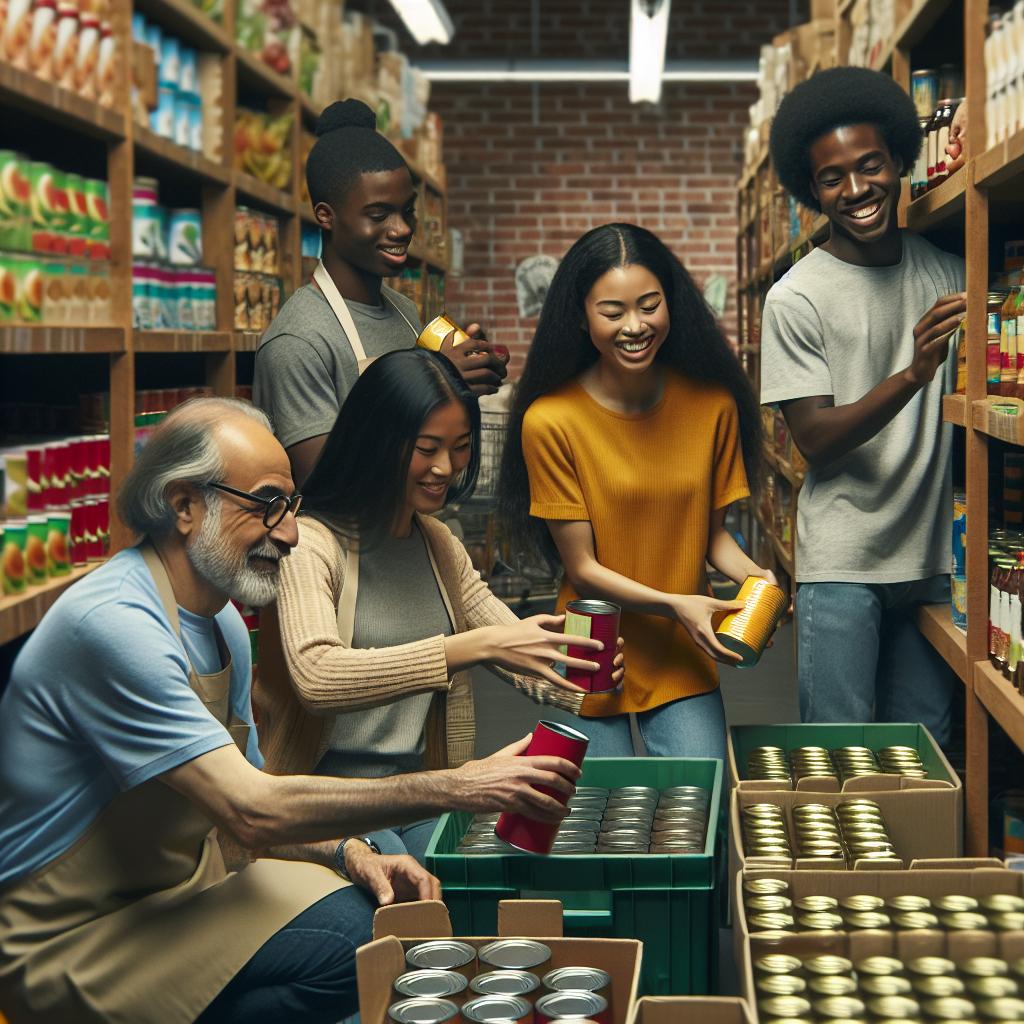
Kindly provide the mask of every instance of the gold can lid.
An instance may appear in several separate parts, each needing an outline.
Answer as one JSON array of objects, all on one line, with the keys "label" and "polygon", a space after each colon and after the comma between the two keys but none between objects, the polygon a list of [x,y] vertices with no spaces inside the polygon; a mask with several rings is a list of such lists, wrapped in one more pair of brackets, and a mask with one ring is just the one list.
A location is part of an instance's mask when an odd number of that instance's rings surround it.
[{"label": "gold can lid", "polygon": [[818,975],[835,975],[850,974],[852,970],[852,962],[848,959],[837,955],[827,954],[807,958],[803,963],[804,968],[809,974]]},{"label": "gold can lid", "polygon": [[843,909],[856,912],[869,911],[878,911],[883,909],[885,905],[884,901],[881,897],[870,895],[854,895],[840,899],[840,905]]},{"label": "gold can lid", "polygon": [[978,900],[971,896],[956,894],[952,894],[936,898],[933,903],[937,910],[954,913],[976,911],[979,905]]},{"label": "gold can lid", "polygon": [[763,956],[754,961],[753,965],[756,971],[761,974],[792,974],[800,971],[802,964],[800,959],[791,955],[774,953]]},{"label": "gold can lid", "polygon": [[797,975],[762,975],[755,982],[758,992],[768,995],[800,995],[807,989],[807,983],[803,978]]},{"label": "gold can lid", "polygon": [[807,912],[823,912],[832,911],[838,908],[838,900],[830,896],[815,895],[800,898],[794,901],[794,905],[796,909]]},{"label": "gold can lid", "polygon": [[980,908],[986,911],[994,913],[1017,913],[1024,912],[1024,898],[1010,894],[994,894],[979,898],[978,903]]},{"label": "gold can lid", "polygon": [[793,916],[787,913],[765,913],[751,916],[747,922],[752,931],[761,932],[784,931],[791,930],[796,926]]},{"label": "gold can lid", "polygon": [[912,911],[893,915],[893,922],[897,928],[909,931],[935,929],[939,929],[939,920],[938,916],[928,911]]},{"label": "gold can lid", "polygon": [[888,907],[892,910],[903,912],[922,911],[931,909],[931,901],[926,897],[914,895],[901,895],[889,898],[887,902]]},{"label": "gold can lid", "polygon": [[978,1013],[973,1001],[959,997],[927,999],[923,1004],[923,1009],[928,1016],[938,1020],[966,1021],[975,1019]]},{"label": "gold can lid", "polygon": [[854,996],[833,996],[818,1000],[814,1004],[814,1010],[819,1017],[830,1019],[859,1020],[866,1015],[866,1007],[862,1000]]},{"label": "gold can lid", "polygon": [[831,912],[810,912],[798,916],[798,924],[803,929],[814,931],[836,931],[841,930],[844,922],[841,915]]},{"label": "gold can lid", "polygon": [[879,955],[863,958],[855,964],[855,969],[858,975],[885,976],[900,974],[905,968],[902,961],[894,957]]},{"label": "gold can lid", "polygon": [[868,1001],[867,1006],[872,1016],[881,1019],[914,1019],[920,1015],[920,1006],[917,1000],[905,995],[888,995],[874,998]]},{"label": "gold can lid", "polygon": [[988,919],[984,914],[975,912],[959,912],[955,913],[939,914],[940,921],[944,928],[954,931],[988,930]]},{"label": "gold can lid", "polygon": [[890,928],[892,923],[888,914],[878,911],[865,911],[845,914],[845,922],[848,928],[855,930],[882,930]]},{"label": "gold can lid", "polygon": [[1009,964],[1010,973],[1015,977],[1021,980],[1024,980],[1024,958],[1020,958],[1013,961]]},{"label": "gold can lid", "polygon": [[805,997],[795,995],[770,996],[758,1001],[758,1007],[762,1015],[773,1017],[803,1018],[810,1014],[811,1004]]},{"label": "gold can lid", "polygon": [[962,995],[965,991],[965,985],[959,978],[949,975],[917,978],[914,983],[914,989],[919,995],[935,999],[949,998]]},{"label": "gold can lid", "polygon": [[854,978],[844,975],[825,975],[811,978],[808,988],[814,995],[827,996],[837,996],[852,995],[857,992],[858,984]]},{"label": "gold can lid", "polygon": [[1021,990],[1017,980],[1006,976],[1000,977],[979,977],[971,978],[967,983],[967,990],[971,995],[981,998],[999,998],[1009,996],[1017,996]]},{"label": "gold can lid", "polygon": [[1003,932],[1008,931],[1024,931],[1024,913],[1012,912],[1014,913],[994,913],[989,915],[989,920],[993,928],[997,931]]},{"label": "gold can lid", "polygon": [[907,995],[913,991],[911,983],[908,979],[900,975],[881,976],[860,977],[860,988],[865,995],[878,996]]},{"label": "gold can lid", "polygon": [[752,912],[782,912],[790,910],[792,902],[787,896],[771,894],[773,895],[752,896],[745,901],[746,908]]},{"label": "gold can lid", "polygon": [[1007,976],[1009,972],[1009,967],[1006,961],[996,957],[978,956],[963,961],[960,965],[960,972],[968,977],[985,978]]},{"label": "gold can lid", "polygon": [[1024,1000],[1009,996],[982,1001],[979,1007],[983,1015],[990,1020],[1005,1021],[1024,1021]]},{"label": "gold can lid", "polygon": [[953,975],[956,971],[956,965],[949,959],[937,956],[922,956],[907,962],[907,968],[912,974],[922,976],[934,976]]},{"label": "gold can lid", "polygon": [[743,884],[743,892],[753,895],[784,895],[789,893],[789,883],[782,879],[764,877],[766,878],[745,878]]}]

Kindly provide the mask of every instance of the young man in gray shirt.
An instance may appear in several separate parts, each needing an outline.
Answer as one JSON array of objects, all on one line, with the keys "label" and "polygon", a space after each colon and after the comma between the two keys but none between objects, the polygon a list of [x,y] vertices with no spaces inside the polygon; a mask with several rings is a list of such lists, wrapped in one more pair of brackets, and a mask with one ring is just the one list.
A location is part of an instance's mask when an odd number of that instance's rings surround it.
[{"label": "young man in gray shirt", "polygon": [[951,335],[965,314],[964,261],[897,227],[900,176],[913,164],[922,141],[913,102],[889,76],[857,68],[839,68],[817,74],[784,98],[771,129],[770,152],[781,183],[801,202],[829,217],[830,239],[794,266],[769,292],[763,311],[761,402],[781,408],[794,440],[810,466],[798,502],[796,577],[799,588],[796,602],[801,718],[810,722],[910,721],[923,723],[941,745],[949,739],[953,680],[949,669],[917,629],[914,612],[920,603],[948,601],[951,552],[951,427],[942,423],[941,397],[955,388],[956,358],[949,359]]}]

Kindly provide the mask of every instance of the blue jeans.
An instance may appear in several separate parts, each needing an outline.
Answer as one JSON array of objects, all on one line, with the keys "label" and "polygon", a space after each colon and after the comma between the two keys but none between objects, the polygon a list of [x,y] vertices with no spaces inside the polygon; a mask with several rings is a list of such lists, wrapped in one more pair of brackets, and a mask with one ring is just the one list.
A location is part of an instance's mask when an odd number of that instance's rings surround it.
[{"label": "blue jeans", "polygon": [[371,940],[375,900],[361,889],[354,886],[338,891],[318,901],[269,938],[197,1019],[197,1024],[278,1024],[285,1021],[332,1024],[358,1010],[355,958],[357,948]]},{"label": "blue jeans", "polygon": [[439,819],[434,818],[420,821],[404,826],[372,833],[370,837],[376,841],[381,850],[382,854],[393,855],[409,854],[421,864],[425,864],[425,855],[428,844]]},{"label": "blue jeans", "polygon": [[944,575],[916,581],[887,584],[811,583],[799,586],[796,603],[801,721],[806,722],[919,722],[926,727],[940,746],[946,746],[950,737],[955,675],[917,628],[915,614],[919,604],[949,602],[949,577]]},{"label": "blue jeans", "polygon": [[[720,688],[707,693],[674,701],[635,715],[637,726],[649,756],[716,758],[724,761],[726,754],[726,722]],[[622,714],[603,718],[580,718],[578,728],[590,738],[588,757],[634,757],[629,715]]]}]

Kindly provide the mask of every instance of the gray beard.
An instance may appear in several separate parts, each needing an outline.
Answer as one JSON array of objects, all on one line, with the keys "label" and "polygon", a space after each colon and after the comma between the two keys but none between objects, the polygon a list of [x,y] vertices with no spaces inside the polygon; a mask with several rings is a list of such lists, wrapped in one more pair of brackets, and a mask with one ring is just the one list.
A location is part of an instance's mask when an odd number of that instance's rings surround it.
[{"label": "gray beard", "polygon": [[280,552],[268,538],[258,546],[239,554],[231,549],[224,541],[220,533],[221,501],[218,497],[209,496],[206,503],[206,512],[199,533],[186,551],[193,568],[205,581],[238,603],[256,608],[262,607],[274,601],[277,595],[280,571],[270,574],[258,571],[251,566],[250,558],[262,557],[277,561],[281,557]]}]

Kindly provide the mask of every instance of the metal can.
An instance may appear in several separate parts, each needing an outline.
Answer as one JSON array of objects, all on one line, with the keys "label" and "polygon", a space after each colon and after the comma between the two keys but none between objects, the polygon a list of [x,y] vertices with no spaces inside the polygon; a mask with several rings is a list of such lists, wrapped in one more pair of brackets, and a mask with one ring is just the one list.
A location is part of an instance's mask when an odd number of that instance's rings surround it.
[{"label": "metal can", "polygon": [[782,879],[764,877],[766,878],[746,878],[743,882],[743,892],[751,896],[776,895],[788,895],[790,888],[789,883]]},{"label": "metal can", "polygon": [[452,320],[444,314],[440,314],[432,319],[423,329],[417,339],[417,345],[433,351],[439,351],[446,337],[454,331],[455,336],[453,340],[454,345],[460,345],[471,340],[469,336]]},{"label": "metal can", "polygon": [[396,995],[407,998],[417,997],[455,1000],[466,990],[467,980],[465,976],[455,971],[426,969],[407,972],[399,976],[393,984]]},{"label": "metal can", "polygon": [[807,1017],[811,1012],[811,1002],[802,996],[793,995],[767,997],[758,1001],[758,1008],[762,1017],[785,1018],[794,1019]]},{"label": "metal can", "polygon": [[814,895],[803,897],[794,901],[794,905],[798,910],[811,913],[832,912],[838,908],[838,901],[835,897]]},{"label": "metal can", "polygon": [[922,977],[936,977],[956,974],[956,965],[949,959],[937,956],[922,956],[909,961],[906,966],[912,975]]},{"label": "metal can", "polygon": [[877,954],[859,961],[854,965],[858,976],[871,976],[875,977],[896,975],[902,973],[904,969],[903,962],[896,958]]},{"label": "metal can", "polygon": [[866,1007],[862,1000],[854,996],[833,996],[818,1000],[814,1004],[814,1010],[819,1017],[830,1020],[855,1020],[863,1018],[866,1013]]},{"label": "metal can", "polygon": [[469,1024],[532,1024],[534,1017],[533,1008],[529,1001],[517,996],[497,995],[485,995],[466,1002],[461,1009],[462,1019]]},{"label": "metal can", "polygon": [[863,912],[850,913],[845,916],[845,923],[850,930],[884,930],[890,928],[892,923],[890,918],[887,914],[876,911],[867,911]]},{"label": "metal can", "polygon": [[859,984],[862,994],[870,996],[884,996],[907,995],[913,993],[913,987],[909,979],[901,975],[880,975],[860,978]]},{"label": "metal can", "polygon": [[978,905],[983,911],[994,913],[1017,913],[1024,912],[1024,898],[1010,894],[995,894],[979,898]]},{"label": "metal can", "polygon": [[443,1024],[459,1020],[459,1007],[449,1000],[426,998],[409,998],[397,1002],[390,1007],[388,1013],[389,1019],[397,1024]]},{"label": "metal can", "polygon": [[612,677],[618,637],[621,612],[619,605],[606,601],[577,599],[567,602],[565,610],[564,634],[571,636],[581,636],[600,640],[604,646],[600,651],[568,644],[567,652],[570,657],[595,662],[600,666],[595,673],[567,666],[566,677],[568,681],[590,692],[602,692],[614,690],[617,685]]},{"label": "metal can", "polygon": [[535,940],[525,939],[499,939],[481,948],[478,955],[480,963],[492,969],[505,970],[531,971],[540,975],[549,963],[551,958],[550,948],[544,944]]},{"label": "metal can", "polygon": [[968,977],[985,978],[1007,976],[1009,971],[1008,964],[1003,960],[995,957],[980,956],[967,959],[960,964],[960,973]]},{"label": "metal can", "polygon": [[848,959],[837,955],[825,954],[808,958],[802,962],[806,973],[819,976],[828,975],[850,975],[853,968],[852,962]]},{"label": "metal can", "polygon": [[800,971],[803,965],[799,958],[786,954],[768,954],[759,958],[753,962],[753,967],[758,974],[773,974],[777,975],[794,974]]},{"label": "metal can", "polygon": [[789,911],[792,906],[792,902],[788,897],[776,895],[752,897],[746,901],[746,910],[756,913],[776,913]]},{"label": "metal can", "polygon": [[579,991],[559,991],[550,993],[535,1001],[535,1024],[549,1024],[560,1021],[575,1021],[582,1017],[590,1018],[603,1024],[612,1024],[607,1000],[597,992]]},{"label": "metal can", "polygon": [[1000,932],[1007,931],[1024,931],[1024,913],[994,913],[989,916],[989,921],[993,929]]},{"label": "metal can", "polygon": [[550,992],[579,991],[596,993],[602,996],[606,1001],[610,1001],[611,976],[605,971],[597,968],[569,966],[548,972],[542,979],[543,986]]},{"label": "metal can", "polygon": [[1013,997],[1001,997],[980,1002],[979,1008],[986,1019],[998,1021],[1019,1021],[1024,1020],[1024,1000]]},{"label": "metal can", "polygon": [[842,916],[836,913],[826,912],[815,912],[799,915],[797,919],[800,928],[809,931],[837,931],[841,930],[844,922]]},{"label": "metal can", "polygon": [[419,943],[408,950],[406,954],[406,963],[412,970],[429,969],[455,971],[470,979],[475,976],[477,955],[476,950],[469,944],[450,939],[442,939]]},{"label": "metal can", "polygon": [[842,975],[825,975],[811,978],[808,988],[814,996],[842,996],[851,995],[857,993],[858,983],[854,978]]},{"label": "metal can", "polygon": [[952,931],[987,930],[988,926],[988,919],[984,914],[973,912],[952,913],[940,914],[939,919],[943,927]]},{"label": "metal can", "polygon": [[978,909],[978,900],[970,896],[953,894],[937,898],[933,902],[934,907],[941,912],[953,913],[972,912]]},{"label": "metal can", "polygon": [[911,72],[911,93],[917,113],[919,118],[926,118],[930,120],[933,116],[938,103],[939,76],[937,70],[929,69],[922,69]]},{"label": "metal can", "polygon": [[917,994],[930,999],[942,999],[962,996],[966,990],[964,982],[957,977],[946,975],[941,976],[915,978],[913,982],[914,989]]},{"label": "metal can", "polygon": [[966,985],[967,992],[975,997],[987,999],[1002,998],[1008,996],[1017,996],[1021,988],[1013,978],[1005,977],[989,977],[973,978],[968,981]]},{"label": "metal can", "polygon": [[844,910],[854,912],[875,912],[883,910],[885,906],[884,900],[880,897],[868,895],[854,895],[840,899],[840,907]]},{"label": "metal can", "polygon": [[903,995],[888,995],[872,998],[867,1003],[867,1008],[873,1017],[883,1020],[914,1020],[920,1015],[920,1006],[916,999]]},{"label": "metal can", "polygon": [[724,647],[742,657],[734,665],[741,668],[750,667],[757,664],[768,642],[775,631],[786,609],[786,594],[781,588],[760,577],[746,577],[735,600],[745,602],[742,611],[723,615],[715,627],[715,636]]},{"label": "metal can", "polygon": [[928,1016],[936,1020],[968,1021],[976,1018],[977,1012],[973,1002],[968,999],[957,997],[946,997],[926,1000],[922,1005],[925,1012]]},{"label": "metal can", "polygon": [[755,986],[758,992],[768,996],[802,995],[807,988],[807,982],[801,977],[797,975],[764,975],[756,980]]},{"label": "metal can", "polygon": [[901,895],[892,897],[887,900],[887,905],[890,910],[902,913],[909,912],[927,911],[931,909],[931,902],[927,897],[912,895]]},{"label": "metal can", "polygon": [[774,912],[750,916],[748,923],[751,930],[757,932],[788,931],[795,929],[794,919],[790,914]]}]

